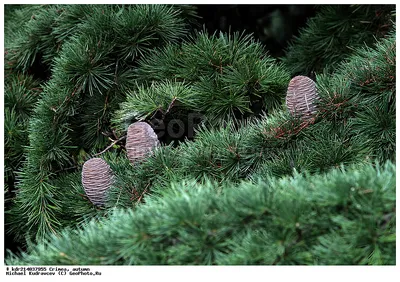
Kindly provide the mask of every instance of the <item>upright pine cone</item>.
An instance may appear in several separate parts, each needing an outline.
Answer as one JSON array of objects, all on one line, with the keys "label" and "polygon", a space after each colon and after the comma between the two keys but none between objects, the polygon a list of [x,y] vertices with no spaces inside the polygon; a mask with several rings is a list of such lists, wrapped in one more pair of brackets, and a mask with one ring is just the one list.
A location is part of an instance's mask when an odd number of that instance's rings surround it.
[{"label": "upright pine cone", "polygon": [[92,158],[84,163],[82,171],[82,183],[86,194],[91,202],[95,205],[99,206],[104,205],[106,198],[106,193],[107,189],[111,186],[112,182],[112,172],[110,167],[103,159],[99,158]]},{"label": "upright pine cone", "polygon": [[157,136],[154,131],[150,125],[144,122],[137,122],[130,125],[128,129],[126,143],[126,147],[128,158],[132,164],[139,162],[145,159],[148,154],[156,147],[159,146],[159,141]]},{"label": "upright pine cone", "polygon": [[314,101],[319,98],[317,92],[315,82],[311,79],[305,76],[297,76],[292,78],[289,84],[287,92],[286,100],[286,104],[292,116],[303,118],[309,118],[315,113],[317,109]]}]

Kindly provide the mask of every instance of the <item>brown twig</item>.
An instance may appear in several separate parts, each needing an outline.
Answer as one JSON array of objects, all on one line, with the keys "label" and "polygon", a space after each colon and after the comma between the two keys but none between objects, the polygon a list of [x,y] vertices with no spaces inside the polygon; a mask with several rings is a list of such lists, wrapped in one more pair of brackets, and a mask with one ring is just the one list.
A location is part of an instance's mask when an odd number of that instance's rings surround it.
[{"label": "brown twig", "polygon": [[102,151],[98,153],[93,155],[93,156],[97,156],[106,152],[107,151],[117,143],[122,140],[126,138],[126,135],[123,136],[113,142],[107,147]]},{"label": "brown twig", "polygon": [[148,183],[146,187],[145,188],[145,189],[140,196],[137,201],[136,204],[140,202],[143,196],[147,191],[148,186],[149,188],[150,183]]},{"label": "brown twig", "polygon": [[54,174],[55,174],[69,170],[75,169],[79,166],[72,166],[70,167],[61,169],[54,172]]},{"label": "brown twig", "polygon": [[169,104],[168,108],[165,113],[164,115],[166,115],[168,112],[169,114],[169,112],[174,105],[174,104],[177,99],[177,97],[174,97],[170,104]]},{"label": "brown twig", "polygon": [[168,107],[166,111],[163,110],[161,106],[156,110],[155,110],[153,114],[150,118],[151,121],[157,114],[159,111],[162,115],[161,120],[164,120],[165,118],[165,117],[173,107],[174,106],[176,101],[177,101],[177,97],[174,97]]}]

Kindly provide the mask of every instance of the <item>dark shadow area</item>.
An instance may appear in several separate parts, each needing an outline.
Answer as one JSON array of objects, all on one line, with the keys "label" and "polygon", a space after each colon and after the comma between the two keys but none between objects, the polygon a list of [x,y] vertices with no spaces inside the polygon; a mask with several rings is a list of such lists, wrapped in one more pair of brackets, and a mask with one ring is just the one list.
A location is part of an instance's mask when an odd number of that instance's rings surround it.
[{"label": "dark shadow area", "polygon": [[198,20],[207,30],[211,34],[217,31],[228,32],[229,28],[233,32],[237,31],[241,32],[252,33],[256,39],[263,43],[272,56],[279,57],[284,55],[284,51],[292,37],[298,35],[301,28],[305,26],[308,18],[314,16],[318,8],[314,5],[242,5],[197,5],[198,15],[203,18]]}]

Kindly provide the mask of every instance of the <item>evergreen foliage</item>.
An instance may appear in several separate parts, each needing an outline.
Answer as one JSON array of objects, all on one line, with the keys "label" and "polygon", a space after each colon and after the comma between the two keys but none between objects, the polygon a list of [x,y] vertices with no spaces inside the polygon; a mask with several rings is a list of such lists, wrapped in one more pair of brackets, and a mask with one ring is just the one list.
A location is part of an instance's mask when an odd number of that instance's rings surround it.
[{"label": "evergreen foliage", "polygon": [[238,185],[208,182],[201,184],[188,180],[174,183],[158,197],[152,196],[137,210],[116,210],[106,219],[91,222],[79,229],[62,231],[59,236],[51,235],[45,242],[30,247],[28,253],[22,253],[19,257],[13,256],[7,260],[7,264],[50,265],[138,264],[143,265],[176,264],[199,264],[203,265],[218,264],[266,264],[270,265],[315,264],[327,265],[334,264],[395,264],[395,166],[389,162],[382,166],[378,164],[336,169],[321,175],[297,175],[280,179],[265,175],[255,183],[243,182]]},{"label": "evergreen foliage", "polygon": [[[361,52],[363,55],[355,55],[333,75],[319,76],[316,82],[321,94],[319,111],[314,119],[304,121],[290,115],[288,111],[278,111],[262,118],[245,123],[238,127],[232,124],[216,129],[203,127],[199,129],[194,140],[180,143],[179,147],[164,146],[156,150],[145,162],[131,166],[125,155],[122,161],[116,154],[104,155],[112,167],[115,162],[116,184],[110,189],[107,207],[134,207],[143,200],[145,195],[150,192],[157,194],[161,183],[167,187],[171,181],[187,178],[203,182],[209,179],[222,183],[226,181],[237,182],[247,178],[254,178],[261,174],[269,174],[280,177],[298,172],[308,171],[314,173],[323,172],[337,166],[369,161],[373,159],[383,162],[387,159],[394,161],[395,145],[394,141],[395,127],[371,127],[368,123],[364,129],[357,121],[374,107],[378,107],[383,102],[378,99],[370,100],[367,105],[362,106],[362,102],[371,94],[364,89],[360,92],[359,87],[351,77],[348,70],[358,70],[357,63],[362,60],[376,59],[376,62],[382,64],[381,68],[387,67],[394,53],[382,61],[376,53],[379,49],[381,54],[389,54],[395,41],[394,34],[386,40],[380,42],[375,49],[370,48]],[[375,80],[380,90],[384,86],[394,93],[394,85],[390,79],[386,81]],[[383,142],[392,142],[391,146],[375,147],[378,141]],[[389,138],[377,138],[376,133],[383,131]],[[329,105],[338,107],[336,115],[333,110],[325,112]],[[344,104],[336,101],[352,100],[352,104]],[[392,116],[386,122],[393,124],[396,118]],[[341,89],[337,81],[349,87]],[[348,96],[338,98],[339,92]],[[388,117],[395,113],[386,112]],[[393,64],[389,72],[394,70]],[[332,83],[331,87],[324,83]],[[384,154],[379,154],[378,148]],[[70,193],[70,197],[77,197]],[[336,100],[332,102],[334,95]],[[375,114],[368,118],[374,118]]]},{"label": "evergreen foliage", "polygon": [[35,80],[30,76],[19,74],[11,74],[5,77],[4,102],[5,112],[4,111],[5,147],[5,180],[12,185],[15,178],[14,172],[18,170],[24,158],[23,155],[23,149],[28,143],[28,137],[27,130],[29,119],[32,113],[35,104],[39,97],[41,90],[39,86],[39,82]]},{"label": "evergreen foliage", "polygon": [[[130,87],[129,73],[136,57],[157,46],[180,39],[189,29],[177,8],[163,5],[136,5],[127,7],[110,5],[76,5],[56,6],[50,5],[33,16],[11,46],[11,53],[15,58],[15,69],[26,72],[37,60],[44,65],[52,56],[56,40],[61,38],[59,52],[53,56],[52,78],[44,85],[43,96],[35,107],[35,115],[30,119],[29,134],[29,145],[27,149],[27,161],[23,168],[24,173],[19,182],[16,203],[11,212],[18,222],[13,230],[22,236],[35,234],[36,239],[42,238],[46,232],[55,232],[60,226],[57,214],[60,210],[58,201],[53,198],[57,188],[47,182],[53,173],[74,165],[74,158],[81,149],[91,150],[104,147],[112,131],[109,127],[109,114],[117,104],[123,100],[125,94],[122,90]],[[71,18],[80,23],[67,28],[61,23],[62,28],[53,32],[51,22]],[[121,45],[120,38],[130,37],[132,31],[138,34],[137,42]],[[120,50],[127,46],[133,46],[134,51]],[[29,195],[35,195],[35,201],[29,201]],[[133,25],[141,30],[131,29]],[[125,85],[118,80],[119,76]],[[33,219],[26,221],[27,216]],[[39,193],[31,193],[33,189]],[[36,201],[42,203],[38,207]]]},{"label": "evergreen foliage", "polygon": [[377,38],[383,38],[391,28],[395,19],[394,11],[395,7],[391,5],[324,5],[319,8],[317,15],[309,20],[306,27],[302,29],[299,36],[296,36],[286,51],[285,55],[282,59],[292,75],[310,75],[313,73],[320,73],[324,70],[330,72],[334,71],[338,64],[356,48],[373,44]]},{"label": "evergreen foliage", "polygon": [[138,85],[136,91],[128,93],[125,101],[121,103],[120,108],[116,113],[114,118],[116,126],[119,126],[120,130],[126,131],[132,120],[143,120],[150,119],[157,111],[161,111],[165,114],[171,107],[171,103],[178,104],[182,107],[189,108],[195,108],[195,100],[197,95],[189,85],[183,82],[171,81],[164,81],[160,82],[154,82],[148,87]]},{"label": "evergreen foliage", "polygon": [[[259,113],[263,110],[272,110],[281,104],[289,78],[286,69],[267,54],[261,44],[254,41],[251,36],[237,33],[232,35],[220,34],[207,35],[204,31],[193,36],[180,46],[169,45],[162,49],[158,49],[140,60],[138,69],[136,73],[137,80],[145,84],[151,81],[161,81],[173,79],[177,82],[186,83],[191,87],[186,91],[182,91],[181,95],[171,97],[170,91],[161,90],[156,99],[153,97],[147,104],[140,101],[150,99],[142,87],[134,95],[136,99],[128,99],[116,114],[114,120],[117,125],[129,122],[131,117],[139,119],[155,114],[156,109],[165,113],[176,101],[185,100],[180,106],[192,113],[200,113],[207,122],[213,125],[220,125],[232,119],[239,119]],[[143,108],[141,104],[152,105],[156,108]],[[162,102],[156,100],[162,98]]]},{"label": "evergreen foliage", "polygon": [[335,74],[331,76],[324,74],[317,77],[317,81],[321,81],[319,87],[324,107],[324,111],[323,116],[333,121],[337,124],[341,121],[344,122],[349,122],[352,134],[359,137],[363,144],[362,146],[370,150],[369,155],[382,161],[389,159],[394,161],[395,157],[395,78],[394,74],[396,69],[395,58],[395,35],[392,31],[387,38],[381,40],[374,49],[370,48],[366,48],[360,49],[351,56],[348,63],[344,63]]},{"label": "evergreen foliage", "polygon": [[[271,57],[261,44],[245,33],[210,33],[192,30],[197,24],[196,9],[187,5],[34,5],[6,8],[5,43],[5,183],[7,230],[26,250],[19,254],[8,254],[6,264],[266,264],[271,265],[314,264],[395,264],[395,45],[395,29],[392,6],[325,6],[294,41],[282,63]],[[318,97],[313,115],[307,119],[292,115],[284,103],[291,74],[308,74],[314,71]],[[82,167],[86,160],[101,157],[111,168],[113,179],[99,207],[92,204],[82,184]],[[146,158],[131,163],[127,155],[128,143],[126,131],[137,120],[153,127],[161,143]]]}]

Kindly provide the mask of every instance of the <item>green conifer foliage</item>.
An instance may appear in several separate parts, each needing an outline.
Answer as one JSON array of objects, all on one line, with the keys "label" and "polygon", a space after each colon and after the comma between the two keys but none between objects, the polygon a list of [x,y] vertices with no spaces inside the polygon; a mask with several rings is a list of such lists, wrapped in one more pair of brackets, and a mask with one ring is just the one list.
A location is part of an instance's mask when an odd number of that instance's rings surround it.
[{"label": "green conifer foliage", "polygon": [[[53,57],[52,77],[44,86],[42,98],[38,101],[29,125],[29,145],[27,149],[27,161],[23,168],[24,172],[19,182],[16,203],[11,212],[18,222],[11,230],[25,236],[25,232],[40,239],[48,232],[55,232],[61,225],[58,218],[60,202],[56,198],[58,188],[48,182],[54,173],[76,165],[74,158],[81,147],[88,150],[104,148],[112,131],[109,127],[109,114],[126,94],[119,90],[130,87],[129,72],[132,72],[133,60],[157,46],[180,39],[187,33],[188,27],[181,16],[179,8],[162,5],[137,5],[131,6],[97,5],[77,7],[68,12],[72,5],[59,7],[50,5],[27,23],[22,35],[15,40],[16,53],[12,52],[17,58],[17,68],[27,72],[37,58],[40,50],[46,64],[46,58]],[[132,24],[141,29],[137,41],[129,41],[131,46],[137,45],[133,52],[124,53],[121,49],[130,45],[125,42],[124,47],[120,41],[123,36],[130,37],[132,31]],[[65,29],[61,28],[53,34],[51,21],[72,19],[79,22],[74,28]],[[57,39],[55,35],[65,39],[56,57],[51,55],[55,49]],[[121,81],[128,84],[121,85]]]},{"label": "green conifer foliage", "polygon": [[[371,70],[384,70],[389,74],[394,72],[395,65],[393,65],[395,55],[392,51],[395,38],[393,34],[389,37],[379,42],[375,48],[368,48],[354,55],[332,75],[321,75],[317,77],[317,87],[321,97],[318,103],[318,111],[313,119],[303,120],[291,116],[288,110],[279,110],[261,119],[245,123],[239,127],[231,126],[215,129],[200,128],[193,142],[184,142],[177,148],[180,159],[168,153],[171,149],[159,148],[160,157],[164,152],[164,160],[160,164],[167,161],[175,164],[173,169],[177,174],[196,179],[201,182],[209,178],[219,182],[230,180],[237,181],[250,177],[255,177],[261,173],[267,173],[280,177],[291,174],[295,171],[322,172],[341,165],[368,161],[374,159],[383,162],[388,159],[394,161],[395,150],[394,103],[391,108],[381,107],[391,101],[392,96],[378,89],[374,90],[359,82],[366,74],[360,70],[359,62],[372,60],[376,65],[371,65]],[[387,93],[394,93],[395,87],[391,78],[381,74],[378,76],[371,72],[370,77],[375,77],[374,83],[381,89],[387,89]],[[165,168],[161,165],[156,165],[155,158],[150,157],[148,163],[158,168],[153,176],[164,179]],[[367,117],[381,123],[361,123]],[[375,108],[382,108],[385,113],[377,111],[373,114],[368,113]],[[148,183],[141,185],[139,190],[143,191]]]},{"label": "green conifer foliage", "polygon": [[4,133],[5,139],[5,181],[10,187],[14,187],[15,175],[16,171],[21,168],[24,157],[24,146],[28,146],[28,135],[27,130],[30,116],[31,116],[35,104],[39,97],[41,90],[39,86],[39,82],[31,76],[11,73],[5,77],[4,102],[5,109],[4,116],[4,121],[5,129]]},{"label": "green conifer foliage", "polygon": [[[326,6],[294,43],[285,60],[286,66],[269,56],[261,45],[251,37],[238,34],[208,34],[196,31],[187,37],[196,18],[195,10],[190,6],[152,5],[44,5],[8,11],[18,16],[7,24],[5,98],[6,173],[16,171],[16,195],[7,211],[7,231],[28,249],[20,254],[9,254],[6,264],[143,264],[232,264],[303,265],[330,264],[395,264],[395,29],[389,32],[383,24],[391,19],[392,6]],[[287,66],[291,73],[316,71],[315,85],[317,89],[316,110],[310,118],[303,119],[291,114],[284,101],[290,79]],[[128,158],[125,132],[132,123],[138,121],[150,124],[162,142],[146,157],[131,163]],[[101,198],[101,205],[95,206],[86,194],[82,181],[82,165],[92,157],[108,164],[113,176]],[[184,124],[190,132],[185,140],[162,139],[172,120],[190,120],[193,115],[203,121],[197,129]],[[30,75],[39,65],[50,69],[51,76]],[[383,37],[373,46],[369,38],[374,28]],[[336,46],[339,41],[342,46],[351,45],[353,55]],[[311,56],[306,50],[313,47],[318,54]],[[298,48],[308,35],[309,44]],[[371,19],[378,7],[382,12]],[[299,53],[290,55],[296,45]],[[334,41],[326,36],[334,33]],[[156,126],[157,120],[166,127]]]},{"label": "green conifer foliage", "polygon": [[159,111],[165,116],[174,106],[177,107],[189,109],[195,109],[196,105],[196,94],[190,86],[186,83],[174,81],[165,81],[161,82],[154,82],[148,87],[138,85],[136,90],[127,94],[126,100],[120,104],[120,109],[117,110],[113,118],[113,122],[118,129],[125,132],[133,120],[140,120],[151,119],[152,116]]},{"label": "green conifer foliage", "polygon": [[50,235],[45,242],[30,247],[28,252],[8,259],[7,264],[50,265],[138,264],[143,265],[174,264],[199,264],[203,265],[220,264],[266,264],[270,265],[315,264],[327,265],[332,264],[395,264],[395,166],[389,162],[382,166],[378,164],[336,169],[321,175],[297,175],[280,179],[265,175],[254,183],[244,182],[237,186],[226,182],[220,186],[216,183],[208,182],[202,185],[189,181],[175,183],[159,197],[151,196],[139,210],[116,210],[106,219],[91,222],[77,230],[65,230],[58,236]]},{"label": "green conifer foliage", "polygon": [[[137,97],[122,104],[120,110],[116,112],[114,120],[116,125],[129,123],[132,117],[140,119],[154,115],[157,107],[165,112],[171,104],[177,100],[185,99],[182,105],[187,111],[201,113],[209,124],[218,126],[232,119],[238,119],[262,112],[259,108],[270,111],[278,107],[281,103],[289,80],[289,76],[285,68],[268,55],[260,43],[255,42],[252,37],[237,33],[233,34],[214,34],[210,36],[203,31],[196,34],[179,46],[169,45],[153,52],[139,61],[139,66],[136,74],[138,81],[146,84],[150,81],[160,81],[169,80],[188,84],[187,91],[182,91],[180,95],[171,97],[170,91],[159,91],[157,98],[151,98],[141,86],[130,96]],[[140,102],[143,96],[146,101],[150,99],[147,103]],[[142,104],[146,104],[147,108],[143,108]],[[158,86],[151,85],[151,89]],[[149,108],[150,104],[155,108]]]},{"label": "green conifer foliage", "polygon": [[[219,182],[230,181],[236,182],[249,177],[254,178],[261,174],[269,174],[279,177],[292,174],[295,170],[299,172],[308,171],[315,173],[328,170],[341,164],[349,164],[361,162],[375,157],[371,152],[373,144],[366,145],[363,138],[354,133],[355,125],[350,121],[362,113],[363,107],[357,108],[347,116],[336,115],[332,116],[333,112],[325,113],[326,105],[331,105],[331,92],[323,92],[325,85],[319,83],[333,83],[330,89],[337,90],[341,84],[333,84],[339,81],[346,81],[349,77],[344,70],[352,69],[352,65],[361,58],[356,56],[333,75],[331,81],[324,77],[318,77],[317,84],[322,94],[317,118],[304,121],[291,116],[288,110],[278,111],[262,119],[246,123],[239,127],[229,125],[219,129],[208,129],[204,127],[198,132],[193,142],[184,142],[178,148],[168,147],[161,147],[143,163],[135,165],[133,170],[125,155],[122,163],[118,157],[112,157],[110,164],[116,163],[116,184],[111,188],[108,196],[107,209],[115,206],[128,207],[135,207],[146,199],[148,193],[159,193],[160,182],[168,189],[170,181],[185,178],[193,178],[200,182],[212,179]],[[358,91],[352,91],[347,88],[339,93],[346,93],[355,104],[358,99],[362,99]],[[376,57],[375,52],[388,42],[383,41],[374,49],[367,49],[365,55]],[[164,89],[164,82],[142,90],[149,91]],[[68,202],[73,203],[73,199],[81,196],[70,194]],[[394,156],[394,148],[384,147],[391,152],[390,156]],[[386,54],[385,48],[380,51]],[[394,37],[388,41],[394,42]],[[354,105],[349,104],[352,110]],[[376,159],[384,160],[384,157]]]},{"label": "green conifer foliage", "polygon": [[395,160],[395,78],[394,74],[396,69],[395,58],[395,35],[392,31],[387,38],[383,39],[373,48],[358,49],[350,58],[348,63],[343,63],[337,72],[331,76],[326,74],[317,76],[318,85],[322,98],[322,103],[327,106],[322,110],[322,116],[337,124],[349,122],[351,136],[357,136],[369,151],[368,155],[381,161]]},{"label": "green conifer foliage", "polygon": [[[15,68],[21,71],[26,72],[31,69],[34,64],[40,64],[45,65],[45,69],[49,69],[52,59],[56,56],[65,40],[72,35],[74,30],[70,28],[67,32],[59,32],[65,27],[64,24],[68,22],[67,27],[70,23],[78,25],[79,21],[75,22],[70,21],[71,17],[65,22],[62,20],[66,17],[65,9],[74,9],[72,5],[33,5],[31,6],[24,6],[14,12],[16,19],[11,21],[9,30],[15,38],[5,47],[10,50],[11,56],[10,60],[15,61]],[[17,32],[10,29],[15,28]]]},{"label": "green conifer foliage", "polygon": [[372,45],[376,39],[385,36],[391,28],[393,24],[395,7],[391,5],[322,5],[315,17],[309,20],[306,27],[302,29],[299,36],[295,38],[287,50],[285,55],[282,59],[292,75],[309,75],[313,72],[320,73],[324,70],[330,72],[334,71],[338,64],[349,55],[355,48]]}]

